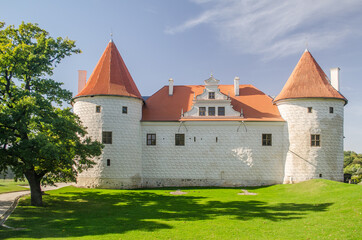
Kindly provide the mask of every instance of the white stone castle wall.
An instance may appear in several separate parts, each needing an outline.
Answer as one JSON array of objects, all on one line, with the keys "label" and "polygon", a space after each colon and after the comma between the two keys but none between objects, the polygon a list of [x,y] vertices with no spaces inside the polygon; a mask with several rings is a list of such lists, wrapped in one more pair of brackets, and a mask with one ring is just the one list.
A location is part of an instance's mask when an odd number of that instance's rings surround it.
[{"label": "white stone castle wall", "polygon": [[[291,99],[277,102],[278,107],[282,117],[287,121],[284,132],[286,160],[285,167],[285,183],[292,182],[298,182],[320,177],[322,173],[322,178],[340,181],[343,181],[343,131],[344,101],[335,99],[299,99],[295,100]],[[311,134],[320,134],[321,140],[321,147],[311,147]],[[335,113],[329,113],[329,107],[333,107]],[[308,107],[312,107],[312,113],[308,113]]]},{"label": "white stone castle wall", "polygon": [[[239,122],[184,122],[185,126],[177,122],[142,122],[143,173],[143,187],[179,186],[243,186],[277,184],[283,182],[284,173],[283,144],[283,131],[285,122],[245,122],[245,125]],[[156,133],[157,142],[155,146],[146,145],[146,133]],[[185,146],[175,146],[175,133],[185,133]],[[262,133],[272,133],[272,146],[262,146]]]},{"label": "white stone castle wall", "polygon": [[[78,185],[86,187],[119,188],[133,188],[141,186],[142,163],[142,151],[140,139],[140,123],[142,111],[142,102],[140,99],[124,97],[110,96],[98,96],[94,97],[83,97],[75,99],[74,107],[74,111],[80,118],[83,123],[87,128],[88,133],[92,138],[102,142],[102,131],[112,131],[112,144],[106,144],[102,154],[99,159],[95,159],[97,163],[94,167],[80,174],[78,178]],[[122,114],[122,106],[128,107],[128,114]],[[101,112],[96,114],[96,106],[101,106]],[[107,159],[110,159],[110,166],[107,166]]]}]

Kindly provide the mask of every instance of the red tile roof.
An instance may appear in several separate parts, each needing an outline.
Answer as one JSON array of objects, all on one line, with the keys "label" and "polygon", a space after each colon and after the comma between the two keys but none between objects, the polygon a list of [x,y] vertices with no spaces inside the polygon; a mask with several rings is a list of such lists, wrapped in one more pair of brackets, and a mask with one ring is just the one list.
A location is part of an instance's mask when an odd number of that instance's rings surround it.
[{"label": "red tile roof", "polygon": [[128,70],[115,44],[111,40],[102,55],[89,79],[86,84],[84,88],[77,94],[75,98],[82,96],[97,95],[113,95],[133,97],[137,98],[142,99],[141,95]]},{"label": "red tile roof", "polygon": [[[219,85],[220,91],[226,95],[230,95],[232,105],[235,111],[239,111],[243,108],[244,118],[220,118],[196,119],[187,119],[183,118],[182,121],[262,121],[284,121],[281,117],[277,107],[272,103],[272,99],[256,88],[251,85],[240,85],[240,96],[235,96],[234,91],[234,85]],[[204,89],[204,85],[186,85],[184,86],[174,86],[174,92],[172,96],[169,96],[168,86],[165,86],[146,100],[146,103],[143,108],[143,116],[142,121],[181,121],[181,111],[187,112],[192,108],[194,92],[196,96],[202,93]]]},{"label": "red tile roof", "polygon": [[306,50],[300,59],[282,90],[278,96],[274,100],[274,102],[285,99],[306,98],[332,98],[341,99],[347,102],[347,99],[336,90],[330,83],[326,75],[313,57],[310,52]]}]

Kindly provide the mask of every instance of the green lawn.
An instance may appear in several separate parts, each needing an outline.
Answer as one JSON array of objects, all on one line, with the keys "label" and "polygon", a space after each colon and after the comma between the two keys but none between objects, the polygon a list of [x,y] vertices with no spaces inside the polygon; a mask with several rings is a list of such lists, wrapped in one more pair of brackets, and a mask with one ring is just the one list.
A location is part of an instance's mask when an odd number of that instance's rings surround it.
[{"label": "green lawn", "polygon": [[29,197],[21,201],[19,205],[6,224],[13,227],[26,228],[26,230],[11,230],[0,227],[0,237],[7,239],[32,239],[46,238],[61,239],[65,238],[80,239],[234,239],[360,239],[362,235],[362,186],[352,185],[324,180],[313,180],[293,185],[278,185],[266,187],[248,188],[249,192],[254,192],[259,194],[254,196],[236,195],[241,189],[209,188],[185,188],[181,190],[189,193],[185,195],[170,195],[171,189],[135,190],[116,190],[82,189],[71,187],[50,191],[43,197],[47,207],[29,207]]},{"label": "green lawn", "polygon": [[29,188],[25,188],[24,186],[28,186],[28,183],[26,182],[20,182],[22,181],[15,182],[14,180],[10,179],[0,179],[0,194],[2,193],[11,192],[27,190],[29,190]]}]

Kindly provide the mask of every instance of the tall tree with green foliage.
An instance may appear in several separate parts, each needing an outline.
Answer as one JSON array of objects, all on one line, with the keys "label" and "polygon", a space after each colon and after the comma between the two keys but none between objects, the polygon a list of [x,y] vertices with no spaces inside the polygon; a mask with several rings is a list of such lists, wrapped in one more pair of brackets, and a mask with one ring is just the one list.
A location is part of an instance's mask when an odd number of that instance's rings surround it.
[{"label": "tall tree with green foliage", "polygon": [[74,181],[78,173],[94,164],[92,158],[100,155],[102,150],[102,144],[85,136],[86,132],[79,119],[68,107],[62,108],[63,104],[71,102],[72,95],[70,91],[61,88],[62,84],[49,78],[53,73],[54,68],[64,57],[81,52],[76,47],[74,41],[68,39],[50,37],[48,32],[31,23],[21,23],[18,28],[11,26],[4,28],[5,24],[0,22],[0,171],[6,171],[9,167],[15,174],[15,179],[20,179],[25,176],[29,183],[31,191],[31,204],[35,206],[42,206],[41,183],[54,183],[54,181]]}]

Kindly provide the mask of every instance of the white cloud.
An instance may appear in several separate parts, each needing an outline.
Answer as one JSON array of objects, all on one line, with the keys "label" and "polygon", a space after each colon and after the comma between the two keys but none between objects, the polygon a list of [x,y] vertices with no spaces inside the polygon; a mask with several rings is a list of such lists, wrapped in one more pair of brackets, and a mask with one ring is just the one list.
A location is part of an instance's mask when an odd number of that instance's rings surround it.
[{"label": "white cloud", "polygon": [[194,3],[202,6],[206,9],[199,15],[186,21],[178,26],[165,29],[166,34],[179,34],[190,29],[195,28],[202,24],[209,25],[215,29],[221,41],[231,46],[238,51],[242,53],[252,53],[261,54],[266,59],[271,59],[288,55],[300,52],[307,42],[313,50],[331,47],[346,38],[352,34],[361,34],[360,22],[361,18],[356,17],[355,13],[362,10],[362,1],[358,0],[295,0],[291,1],[287,0],[262,0],[258,1],[250,0],[193,0]]}]

